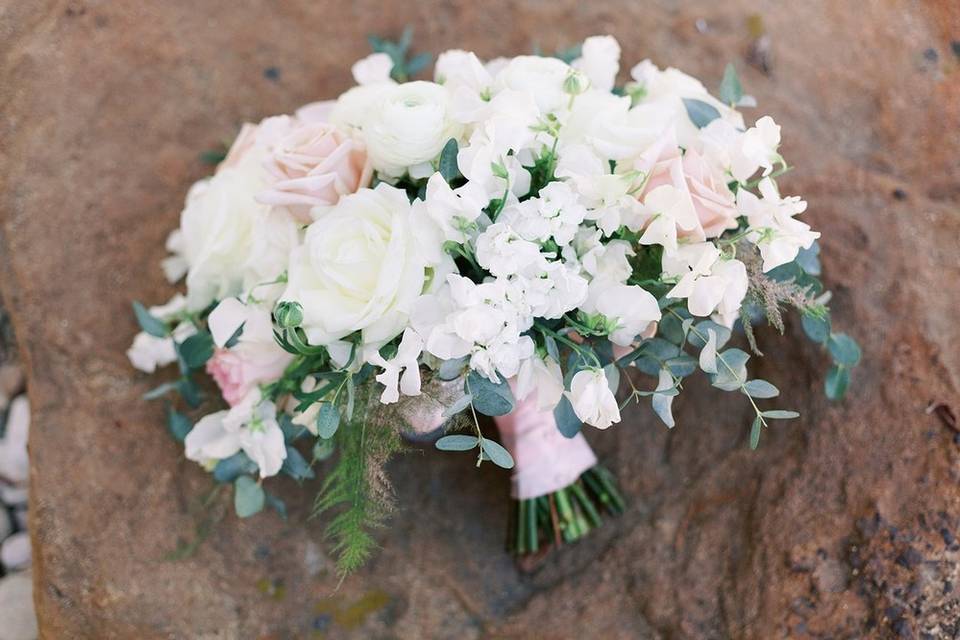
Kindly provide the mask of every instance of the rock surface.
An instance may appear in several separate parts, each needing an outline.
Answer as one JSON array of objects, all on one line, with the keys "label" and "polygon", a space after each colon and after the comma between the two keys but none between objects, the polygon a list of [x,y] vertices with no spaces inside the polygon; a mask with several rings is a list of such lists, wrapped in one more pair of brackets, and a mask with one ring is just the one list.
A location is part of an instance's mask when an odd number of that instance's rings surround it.
[{"label": "rock surface", "polygon": [[[45,0],[0,8],[0,140],[0,286],[18,334],[33,410],[30,450],[35,593],[42,638],[164,638],[419,637],[580,638],[952,637],[957,625],[958,441],[929,403],[936,400],[960,409],[960,252],[960,57],[960,6],[951,0],[776,3],[743,0],[682,2],[437,2],[406,3],[400,12],[370,1],[115,3]],[[170,295],[158,266],[188,185],[209,170],[197,156],[232,136],[240,122],[287,110],[346,88],[351,62],[365,54],[367,33],[396,34],[407,23],[415,25],[419,50],[464,47],[488,56],[567,46],[593,33],[612,32],[623,43],[625,67],[647,56],[717,83],[727,60],[736,62],[749,93],[784,126],[785,155],[797,169],[780,184],[810,201],[807,219],[824,232],[824,261],[836,323],[857,336],[866,354],[845,403],[829,404],[821,393],[825,357],[803,341],[794,322],[785,341],[763,332],[759,375],[775,383],[804,418],[766,433],[759,452],[747,450],[748,408],[695,382],[675,405],[678,428],[667,432],[643,406],[616,429],[589,434],[600,455],[618,473],[632,505],[626,515],[526,576],[501,551],[509,479],[494,469],[475,470],[467,459],[417,450],[391,466],[404,508],[380,536],[385,548],[367,568],[332,595],[336,580],[321,542],[322,522],[306,520],[310,495],[287,482],[289,522],[268,514],[246,522],[197,507],[210,482],[166,434],[160,406],[139,399],[157,380],[133,373],[123,354],[135,330],[128,301],[162,302]],[[166,555],[198,532],[210,534],[191,557],[169,562]]]}]

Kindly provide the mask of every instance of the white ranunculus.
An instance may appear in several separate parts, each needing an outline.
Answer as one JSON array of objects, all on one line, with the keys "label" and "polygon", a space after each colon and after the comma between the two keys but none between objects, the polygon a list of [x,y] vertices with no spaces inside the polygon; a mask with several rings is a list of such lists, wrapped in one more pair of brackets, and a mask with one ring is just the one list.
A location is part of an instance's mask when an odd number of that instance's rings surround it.
[{"label": "white ranunculus", "polygon": [[527,55],[514,57],[496,76],[495,81],[498,89],[509,89],[530,93],[543,113],[552,112],[565,105],[569,99],[569,95],[564,91],[564,82],[571,71],[571,67],[557,58]]},{"label": "white ranunculus", "polygon": [[400,176],[412,167],[433,161],[451,138],[459,138],[463,127],[452,119],[450,113],[450,93],[443,86],[432,82],[416,81],[389,86],[378,94],[362,123],[362,136],[367,146],[369,156],[375,169],[388,176]]},{"label": "white ranunculus", "polygon": [[338,204],[308,227],[304,244],[291,253],[287,287],[281,299],[301,303],[304,315],[303,327],[310,342],[314,344],[329,344],[359,330],[365,344],[383,344],[399,334],[405,327],[413,304],[424,288],[426,260],[413,231],[410,204],[405,192],[381,183],[374,189],[362,189],[341,199]]},{"label": "white ranunculus", "polygon": [[329,113],[329,123],[358,130],[362,129],[373,115],[382,96],[394,88],[396,84],[391,80],[378,83],[356,86],[350,89],[339,96]]},{"label": "white ranunculus", "polygon": [[619,70],[619,62],[621,50],[619,43],[612,35],[588,37],[583,43],[581,56],[572,62],[572,66],[586,75],[593,87],[599,90],[609,92],[614,88],[617,74]]},{"label": "white ranunculus", "polygon": [[613,393],[610,389],[606,376],[602,369],[587,369],[578,372],[571,381],[571,390],[564,393],[570,401],[576,415],[585,423],[601,429],[606,429],[611,425],[620,421],[620,415],[618,403]]},{"label": "white ranunculus", "polygon": [[543,358],[536,355],[522,362],[516,378],[514,391],[518,401],[522,401],[532,393],[536,393],[536,403],[539,411],[552,411],[562,398],[564,390],[563,374],[559,365],[554,359],[548,356]]},{"label": "white ranunculus", "polygon": [[358,61],[352,66],[351,71],[354,78],[358,85],[371,85],[386,82],[390,80],[390,76],[393,66],[393,62],[389,55],[385,53],[374,53]]},{"label": "white ranunculus", "polygon": [[445,86],[451,92],[451,113],[458,122],[474,122],[485,117],[489,110],[489,99],[492,94],[493,77],[474,53],[461,50],[449,50],[440,54],[435,65],[434,77],[436,82]]}]

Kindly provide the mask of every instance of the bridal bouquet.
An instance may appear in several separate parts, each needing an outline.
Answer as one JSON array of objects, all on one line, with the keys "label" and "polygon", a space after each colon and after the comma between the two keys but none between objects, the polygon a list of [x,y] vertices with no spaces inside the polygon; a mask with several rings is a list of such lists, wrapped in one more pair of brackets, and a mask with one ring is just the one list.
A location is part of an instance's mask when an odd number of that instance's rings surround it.
[{"label": "bridal bouquet", "polygon": [[[671,408],[687,376],[701,369],[719,390],[736,392],[756,412],[747,439],[752,448],[770,423],[799,415],[770,404],[779,389],[747,374],[748,350],[760,355],[750,327],[764,317],[783,331],[782,308],[798,310],[807,334],[826,348],[834,363],[825,383],[828,396],[841,397],[860,352],[853,339],[831,330],[825,293],[819,281],[818,234],[799,218],[807,204],[797,196],[782,196],[775,179],[789,168],[779,153],[780,127],[767,115],[748,125],[737,108],[755,106],[730,66],[715,97],[690,75],[643,61],[618,85],[620,45],[610,36],[590,37],[574,52],[551,57],[531,55],[482,61],[473,53],[453,49],[438,55],[432,81],[410,80],[428,61],[423,55],[409,58],[409,33],[397,43],[371,38],[377,52],[352,66],[356,85],[337,98],[244,126],[212,176],[192,185],[162,268],[171,283],[185,277],[185,290],[160,307],[133,306],[142,329],[128,353],[135,367],[148,372],[176,362],[180,375],[146,394],[152,398],[176,392],[191,411],[167,402],[169,431],[185,445],[185,456],[233,487],[236,513],[243,518],[270,506],[285,514],[285,505],[264,488],[264,480],[281,473],[302,482],[322,473],[314,511],[324,516],[344,574],[358,567],[376,546],[369,529],[382,522],[393,501],[383,463],[409,440],[437,431],[436,447],[513,469],[514,520],[510,546],[523,555],[579,538],[625,506],[612,474],[599,465],[580,430],[612,427],[629,401],[647,402],[667,427],[675,426]],[[217,384],[219,409],[199,415],[197,409],[213,387],[197,383],[202,370]],[[500,438],[481,430],[478,415],[494,416]],[[742,349],[727,345],[734,331],[744,334]]]}]

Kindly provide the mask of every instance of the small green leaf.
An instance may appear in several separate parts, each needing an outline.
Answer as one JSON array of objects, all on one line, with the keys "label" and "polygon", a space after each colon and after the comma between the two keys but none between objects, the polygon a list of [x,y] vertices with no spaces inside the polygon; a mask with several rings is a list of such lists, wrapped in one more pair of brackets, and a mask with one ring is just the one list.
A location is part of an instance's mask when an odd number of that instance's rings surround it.
[{"label": "small green leaf", "polygon": [[177,346],[177,350],[184,365],[188,370],[197,369],[203,367],[213,354],[214,348],[213,338],[209,332],[205,331],[190,336]]},{"label": "small green leaf", "polygon": [[168,429],[172,436],[179,442],[183,442],[193,425],[190,419],[185,415],[175,410],[172,405],[167,407],[167,423]]},{"label": "small green leaf", "polygon": [[719,89],[719,96],[722,101],[727,104],[733,106],[737,105],[743,96],[743,91],[741,83],[733,63],[728,63],[725,69],[724,74]]},{"label": "small green leaf", "polygon": [[453,380],[461,376],[463,373],[469,358],[464,357],[461,358],[446,360],[441,363],[438,371],[438,375],[441,380],[448,381]]},{"label": "small green leaf", "polygon": [[705,373],[713,374],[717,374],[717,334],[713,328],[707,329],[708,335],[708,339],[701,351],[699,357],[699,366]]},{"label": "small green leaf", "polygon": [[445,451],[466,451],[475,448],[479,443],[478,437],[465,435],[458,434],[444,436],[436,441],[435,445],[437,449]]},{"label": "small green leaf", "polygon": [[314,445],[312,453],[314,461],[323,461],[331,457],[335,449],[335,442],[331,439],[326,440],[322,439],[317,439]]},{"label": "small green leaf", "polygon": [[504,379],[496,384],[475,371],[471,371],[467,378],[466,387],[467,393],[472,396],[474,409],[487,416],[499,416],[508,414],[514,409],[515,403],[512,393],[508,384]]},{"label": "small green leaf", "polygon": [[309,479],[314,477],[314,473],[311,467],[297,449],[287,444],[286,449],[287,454],[282,465],[281,472],[297,480]]},{"label": "small green leaf", "polygon": [[316,423],[318,436],[323,439],[331,439],[338,429],[341,417],[338,409],[333,403],[324,401],[322,402],[317,414]]},{"label": "small green leaf", "polygon": [[182,398],[187,402],[190,407],[195,408],[202,403],[204,395],[195,382],[190,377],[182,377],[176,383],[176,387]]},{"label": "small green leaf", "polygon": [[799,412],[788,410],[770,410],[760,413],[764,418],[775,419],[793,419],[799,417]]},{"label": "small green leaf", "polygon": [[762,425],[761,416],[757,416],[753,421],[750,434],[750,449],[754,451],[758,447]]},{"label": "small green leaf", "polygon": [[178,382],[167,382],[169,383],[164,383],[150,390],[143,394],[142,398],[146,400],[151,400],[159,398],[174,390],[178,389]]},{"label": "small green leaf", "polygon": [[817,343],[826,343],[830,337],[831,325],[829,317],[817,318],[819,317],[804,314],[801,318],[801,323],[805,333],[811,340]]},{"label": "small green leaf", "polygon": [[559,430],[562,435],[567,438],[573,438],[581,429],[583,423],[576,414],[568,398],[564,394],[554,410],[554,416]]},{"label": "small green leaf", "polygon": [[849,370],[842,365],[836,363],[828,372],[825,381],[825,392],[828,398],[832,400],[839,400],[845,395],[850,379]]},{"label": "small green leaf", "polygon": [[743,385],[743,389],[746,394],[754,398],[772,398],[779,395],[779,390],[773,384],[761,379],[749,380]]},{"label": "small green leaf", "polygon": [[166,324],[154,316],[138,301],[134,301],[132,304],[137,321],[143,331],[152,336],[162,338],[169,335],[169,330]]},{"label": "small green leaf", "polygon": [[457,161],[458,151],[458,144],[456,138],[451,138],[444,146],[440,156],[439,165],[439,171],[444,179],[449,183],[461,177]]},{"label": "small green leaf", "polygon": [[444,410],[441,417],[445,419],[455,416],[469,407],[472,402],[472,398],[468,393],[459,398]]},{"label": "small green leaf", "polygon": [[482,441],[482,449],[484,454],[495,464],[505,469],[510,469],[514,467],[514,461],[510,453],[500,444],[490,439],[484,438]]},{"label": "small green leaf", "polygon": [[705,127],[712,121],[721,117],[719,111],[713,106],[700,100],[687,98],[682,98],[683,102],[687,112],[688,116],[693,124],[699,128]]},{"label": "small green leaf", "polygon": [[711,376],[711,385],[726,391],[735,391],[741,388],[746,381],[747,377],[746,363],[750,356],[739,349],[731,348],[718,355],[717,373]]},{"label": "small green leaf", "polygon": [[285,502],[281,499],[265,491],[265,500],[266,504],[277,512],[283,520],[286,520],[288,516]]},{"label": "small green leaf", "polygon": [[231,456],[218,461],[212,472],[213,477],[216,482],[223,483],[231,483],[243,474],[254,473],[257,469],[257,465],[243,452],[241,451]]},{"label": "small green leaf", "polygon": [[236,513],[239,517],[244,518],[254,515],[263,509],[265,502],[265,495],[262,486],[250,476],[246,475],[242,475],[235,480],[234,485],[235,490],[234,497],[234,504]]},{"label": "small green leaf", "polygon": [[830,335],[828,343],[828,348],[836,364],[851,367],[856,365],[859,361],[861,357],[861,351],[857,343],[847,335],[842,333]]}]

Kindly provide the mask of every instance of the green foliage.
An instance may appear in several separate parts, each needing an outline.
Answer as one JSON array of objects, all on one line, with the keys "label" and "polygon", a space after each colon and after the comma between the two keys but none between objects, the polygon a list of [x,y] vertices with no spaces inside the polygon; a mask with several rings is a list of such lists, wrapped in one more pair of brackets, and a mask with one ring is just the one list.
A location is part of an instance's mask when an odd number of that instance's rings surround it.
[{"label": "green foliage", "polygon": [[719,98],[725,103],[731,106],[735,106],[740,102],[743,97],[743,89],[739,78],[733,63],[728,63],[725,69],[724,74],[719,89]]},{"label": "green foliage", "polygon": [[459,169],[457,160],[458,152],[458,144],[456,138],[451,138],[444,146],[440,156],[438,169],[444,179],[448,184],[460,179],[463,177]]},{"label": "green foliage", "polygon": [[505,469],[511,469],[514,465],[514,461],[510,453],[500,444],[488,438],[483,438],[481,442],[482,451],[488,459],[498,466]]},{"label": "green foliage", "polygon": [[240,476],[246,474],[252,474],[258,470],[257,465],[242,450],[232,456],[218,461],[212,472],[213,477],[216,482],[226,484],[234,482]]},{"label": "green foliage", "polygon": [[175,410],[172,405],[167,405],[167,421],[168,431],[177,441],[182,443],[193,426],[193,424],[187,416]]},{"label": "green foliage", "polygon": [[339,427],[341,419],[341,415],[339,410],[333,402],[323,401],[320,405],[316,418],[317,434],[321,439],[330,439],[335,435]]},{"label": "green foliage", "polygon": [[261,484],[248,475],[241,475],[234,483],[234,503],[236,514],[241,518],[246,518],[256,514],[262,510],[265,504],[265,494]]},{"label": "green foliage", "polygon": [[212,337],[209,331],[201,331],[187,338],[181,343],[176,345],[176,349],[182,370],[187,371],[202,368],[212,356],[214,351],[214,345]]},{"label": "green foliage", "polygon": [[456,434],[444,436],[437,440],[435,445],[438,450],[445,451],[466,451],[471,450],[477,446],[480,442],[478,438],[472,435]]},{"label": "green foliage", "polygon": [[286,456],[281,468],[281,472],[299,481],[316,477],[310,465],[295,447],[288,445],[286,447]]},{"label": "green foliage", "polygon": [[146,309],[142,303],[135,301],[132,304],[135,316],[142,330],[152,336],[161,338],[169,336],[169,330],[166,324],[154,316]]},{"label": "green foliage", "polygon": [[699,128],[705,127],[714,120],[720,118],[720,113],[714,106],[700,100],[689,98],[682,98],[683,102],[689,118],[693,124]]},{"label": "green foliage", "polygon": [[391,77],[398,82],[406,82],[426,67],[433,57],[428,53],[422,53],[409,57],[409,51],[412,43],[413,35],[413,27],[407,26],[403,31],[399,40],[395,41],[388,40],[375,35],[368,36],[368,41],[374,52],[387,54],[393,63]]},{"label": "green foliage", "polygon": [[568,398],[564,394],[554,410],[554,417],[557,423],[558,429],[562,435],[568,438],[573,438],[581,429],[583,423],[576,414]]},{"label": "green foliage", "polygon": [[824,382],[825,393],[830,400],[838,400],[843,398],[849,385],[850,379],[849,369],[836,363],[828,372]]},{"label": "green foliage", "polygon": [[337,556],[337,568],[342,577],[362,566],[377,545],[370,530],[382,525],[385,518],[393,508],[394,502],[393,490],[385,474],[384,465],[392,455],[402,450],[402,444],[397,431],[375,419],[368,420],[368,389],[361,392],[359,417],[338,430],[335,437],[340,453],[336,466],[325,479],[314,505],[314,516],[335,512],[326,528],[326,534],[333,542],[332,550]]},{"label": "green foliage", "polygon": [[481,414],[489,416],[500,416],[508,414],[515,408],[515,402],[509,385],[505,380],[495,383],[475,371],[471,371],[468,375],[465,384],[467,394],[471,395],[473,407]]}]

